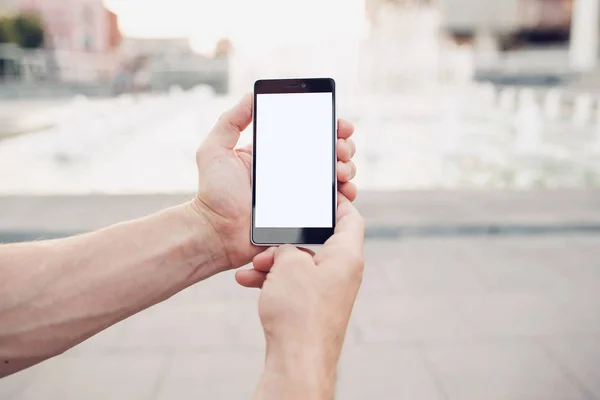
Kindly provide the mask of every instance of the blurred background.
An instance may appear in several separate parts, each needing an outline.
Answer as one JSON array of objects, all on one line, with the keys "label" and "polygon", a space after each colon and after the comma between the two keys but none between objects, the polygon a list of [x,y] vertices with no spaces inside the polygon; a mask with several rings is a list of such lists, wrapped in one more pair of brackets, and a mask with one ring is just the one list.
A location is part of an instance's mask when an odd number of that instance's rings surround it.
[{"label": "blurred background", "polygon": [[[181,1],[177,0],[0,0],[0,243],[69,236],[149,213],[191,198],[196,186],[195,151],[221,112],[234,103],[258,78],[331,76],[338,82],[339,115],[356,124],[358,205],[367,222],[367,269],[340,367],[338,399],[600,399],[600,158],[600,0],[307,0],[300,2],[269,0]],[[231,274],[222,274],[121,323],[58,358],[0,382],[0,399],[98,399],[249,398],[260,374],[264,346],[256,311],[256,294],[236,287]],[[241,143],[252,141],[247,131]]]}]

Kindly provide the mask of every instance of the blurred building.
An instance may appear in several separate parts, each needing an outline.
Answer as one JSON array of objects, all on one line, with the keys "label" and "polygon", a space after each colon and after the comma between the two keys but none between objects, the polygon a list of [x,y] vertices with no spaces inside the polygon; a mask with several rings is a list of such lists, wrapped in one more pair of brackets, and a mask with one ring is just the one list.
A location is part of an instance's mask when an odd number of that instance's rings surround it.
[{"label": "blurred building", "polygon": [[506,48],[517,38],[533,41],[545,39],[552,40],[566,40],[570,31],[572,0],[505,0],[501,1],[491,0],[440,0],[439,3],[445,28],[451,32],[463,36],[473,36],[480,32],[490,32],[499,38]]},{"label": "blurred building", "polygon": [[9,13],[16,8],[18,0],[0,0],[0,15],[6,14]]},{"label": "blurred building", "polygon": [[209,58],[193,52],[189,38],[176,37],[172,38],[147,38],[125,37],[120,47],[120,54],[123,61],[119,81],[123,81],[123,87],[118,90],[128,90],[127,86],[143,87],[158,91],[164,91],[174,86],[178,86],[184,89],[190,89],[201,84],[211,85],[217,93],[226,93],[228,89],[228,81],[229,67],[228,60],[224,57]]},{"label": "blurred building", "polygon": [[[439,8],[442,26],[446,31],[460,38],[470,39],[482,32],[491,33],[506,47],[514,43],[516,38],[550,38],[566,40],[570,30],[573,0],[424,0],[420,0],[421,4],[434,4]],[[398,5],[419,3],[419,1],[395,0],[366,0],[367,17],[375,25],[383,15],[378,11],[391,4]]]},{"label": "blurred building", "polygon": [[163,38],[147,38],[125,37],[122,42],[120,49],[122,54],[129,58],[142,56],[151,57],[158,56],[167,58],[171,58],[191,56],[193,53],[189,38],[185,37]]},{"label": "blurred building", "polygon": [[102,0],[17,0],[19,11],[38,13],[43,21],[48,37],[46,45],[54,49],[82,52],[108,52],[114,49],[120,43],[120,35],[117,16],[105,7]]},{"label": "blurred building", "polygon": [[10,14],[23,13],[33,13],[40,16],[45,29],[45,49],[36,51],[10,50],[10,57],[19,65],[15,71],[15,79],[20,80],[50,80],[74,82],[89,82],[108,81],[113,78],[120,62],[117,51],[121,38],[117,16],[105,7],[102,0],[0,0],[0,11]]},{"label": "blurred building", "polygon": [[426,1],[420,2],[401,0],[380,0],[367,3],[367,16],[370,23],[370,30],[363,63],[365,70],[363,74],[368,90],[377,93],[396,93],[410,91],[419,92],[428,87],[438,83],[442,64],[441,55],[443,51],[440,35],[441,26],[439,10],[433,5]]},{"label": "blurred building", "polygon": [[232,42],[228,39],[221,39],[217,42],[215,50],[215,56],[218,57],[227,57],[231,54],[233,50],[233,46]]}]

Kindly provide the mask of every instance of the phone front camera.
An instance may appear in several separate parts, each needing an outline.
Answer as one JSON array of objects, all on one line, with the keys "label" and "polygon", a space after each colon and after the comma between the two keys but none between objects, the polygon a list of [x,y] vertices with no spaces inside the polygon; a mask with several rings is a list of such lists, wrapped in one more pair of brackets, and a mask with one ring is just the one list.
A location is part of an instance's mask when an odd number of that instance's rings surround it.
[{"label": "phone front camera", "polygon": [[301,86],[302,88],[306,88],[306,84],[302,84]]}]

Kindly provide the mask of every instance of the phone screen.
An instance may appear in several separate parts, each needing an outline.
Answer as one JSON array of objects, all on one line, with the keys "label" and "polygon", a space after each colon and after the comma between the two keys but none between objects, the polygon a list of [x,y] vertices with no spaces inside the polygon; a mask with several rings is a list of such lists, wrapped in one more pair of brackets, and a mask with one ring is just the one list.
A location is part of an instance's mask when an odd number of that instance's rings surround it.
[{"label": "phone screen", "polygon": [[334,119],[333,92],[321,92],[319,93],[272,93],[256,95],[255,136],[255,198],[254,223],[256,228],[332,228],[334,224],[334,170]]}]

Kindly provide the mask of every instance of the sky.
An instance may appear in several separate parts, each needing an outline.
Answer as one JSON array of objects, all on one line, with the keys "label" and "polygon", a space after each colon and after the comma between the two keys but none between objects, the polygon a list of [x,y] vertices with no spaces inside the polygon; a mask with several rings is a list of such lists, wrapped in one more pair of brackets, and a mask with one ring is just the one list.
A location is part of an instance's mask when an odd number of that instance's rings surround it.
[{"label": "sky", "polygon": [[210,53],[220,38],[228,38],[237,46],[250,47],[266,43],[274,45],[293,42],[304,44],[317,43],[327,35],[359,35],[365,30],[364,13],[364,0],[179,0],[105,0],[106,5],[120,16],[121,29],[125,35],[141,37],[189,37],[196,51]]}]

